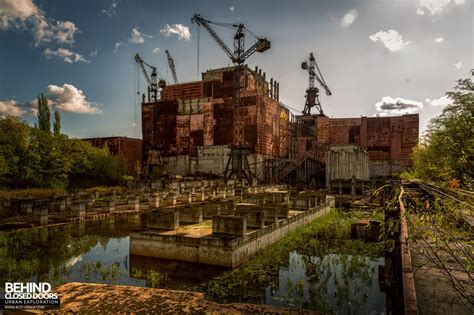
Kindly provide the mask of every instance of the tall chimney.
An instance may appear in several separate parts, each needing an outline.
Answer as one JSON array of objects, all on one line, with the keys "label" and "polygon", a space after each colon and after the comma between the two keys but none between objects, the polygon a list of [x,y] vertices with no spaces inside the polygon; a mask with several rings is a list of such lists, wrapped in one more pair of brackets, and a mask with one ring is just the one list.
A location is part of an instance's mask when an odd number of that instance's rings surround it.
[{"label": "tall chimney", "polygon": [[273,92],[274,90],[274,82],[272,77],[270,80],[270,85],[269,94],[270,98],[273,98],[274,94]]}]

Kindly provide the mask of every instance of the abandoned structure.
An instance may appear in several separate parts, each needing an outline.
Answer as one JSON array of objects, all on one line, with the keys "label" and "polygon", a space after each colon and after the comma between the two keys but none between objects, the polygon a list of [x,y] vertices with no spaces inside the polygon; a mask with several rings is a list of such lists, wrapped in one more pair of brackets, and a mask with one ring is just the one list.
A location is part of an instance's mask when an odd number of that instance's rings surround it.
[{"label": "abandoned structure", "polygon": [[[233,141],[233,115],[234,67],[230,67],[207,71],[202,74],[202,81],[163,86],[160,101],[142,104],[143,160],[147,162],[150,152],[155,150],[159,151],[166,170],[170,173],[185,175],[192,174],[212,174],[221,175],[221,170],[225,165],[229,151],[229,146]],[[289,122],[289,109],[279,102],[279,84],[272,79],[266,81],[266,74],[257,68],[251,69],[245,66],[242,77],[242,110],[246,143],[250,154],[249,158],[252,171],[258,178],[263,179],[266,158],[287,157],[290,151]]]},{"label": "abandoned structure", "polygon": [[118,136],[116,137],[105,137],[93,138],[81,139],[89,142],[94,146],[102,149],[105,145],[108,148],[111,154],[122,157],[127,169],[128,174],[134,174],[141,167],[142,161],[142,140],[133,138],[123,137]]}]

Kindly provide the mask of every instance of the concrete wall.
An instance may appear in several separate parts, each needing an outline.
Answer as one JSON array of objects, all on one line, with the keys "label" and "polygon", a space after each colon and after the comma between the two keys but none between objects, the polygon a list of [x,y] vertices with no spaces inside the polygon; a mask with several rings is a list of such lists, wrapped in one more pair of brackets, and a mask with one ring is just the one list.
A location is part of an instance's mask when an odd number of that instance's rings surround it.
[{"label": "concrete wall", "polygon": [[195,238],[178,236],[162,235],[146,232],[132,232],[130,242],[130,255],[144,256],[214,265],[230,267],[235,267],[241,264],[262,249],[274,243],[284,236],[290,231],[294,229],[307,224],[317,218],[330,212],[331,198],[326,203],[289,218],[250,233],[244,236],[231,239],[212,237]]},{"label": "concrete wall", "polygon": [[329,181],[336,180],[351,180],[353,177],[357,180],[369,180],[369,156],[367,151],[363,150],[357,145],[350,144],[348,145],[333,145],[329,146],[326,152],[326,182],[328,187]]}]

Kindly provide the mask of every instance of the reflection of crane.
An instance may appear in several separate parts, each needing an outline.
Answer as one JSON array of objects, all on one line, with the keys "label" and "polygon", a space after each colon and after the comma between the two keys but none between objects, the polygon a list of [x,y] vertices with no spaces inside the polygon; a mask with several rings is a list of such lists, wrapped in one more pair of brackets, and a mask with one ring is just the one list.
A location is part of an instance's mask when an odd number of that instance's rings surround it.
[{"label": "reflection of crane", "polygon": [[[237,24],[219,23],[206,20],[200,15],[194,15],[191,21],[196,23],[205,29],[224,51],[234,64],[234,94],[233,145],[231,149],[231,153],[226,167],[225,176],[226,183],[232,175],[236,175],[237,180],[241,181],[245,177],[248,183],[251,183],[252,177],[249,166],[247,157],[248,153],[245,147],[243,123],[241,110],[241,78],[245,61],[255,52],[264,52],[270,48],[270,41],[264,38],[259,38],[252,33],[242,24]],[[223,41],[215,31],[211,28],[210,24],[225,26],[236,28],[236,33],[234,36],[234,50],[232,51]],[[245,31],[246,30],[258,39],[250,48],[245,51],[244,46]]]},{"label": "reflection of crane", "polygon": [[168,50],[165,50],[165,52],[167,56],[168,63],[172,73],[174,84],[175,84],[179,83],[176,72],[176,70],[175,66],[174,61],[171,56]]},{"label": "reflection of crane", "polygon": [[[158,88],[163,88],[166,84],[165,80],[160,79],[158,83],[157,72],[156,67],[149,64],[142,59],[138,53],[134,57],[136,62],[140,67],[146,80],[148,84],[148,102],[154,102],[158,101]],[[151,75],[149,76],[144,66],[151,68]]]},{"label": "reflection of crane", "polygon": [[[324,116],[324,115],[319,99],[319,89],[315,85],[315,78],[323,88],[328,96],[332,95],[332,94],[323,77],[318,66],[314,57],[313,53],[310,53],[309,60],[305,61],[301,64],[302,69],[307,70],[309,74],[309,87],[306,91],[306,101],[304,109],[302,113],[305,115],[310,115],[311,109],[312,107],[316,107],[320,114]],[[317,72],[314,72],[316,68]]]}]

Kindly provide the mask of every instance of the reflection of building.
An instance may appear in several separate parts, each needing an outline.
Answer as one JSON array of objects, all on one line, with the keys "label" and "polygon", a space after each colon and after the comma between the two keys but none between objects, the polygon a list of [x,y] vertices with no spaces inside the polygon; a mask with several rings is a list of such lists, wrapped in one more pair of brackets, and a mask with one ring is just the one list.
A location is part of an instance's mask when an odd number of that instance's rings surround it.
[{"label": "reflection of building", "polygon": [[133,138],[123,137],[102,137],[96,138],[81,139],[90,142],[94,146],[100,148],[107,146],[112,155],[121,156],[124,160],[128,172],[131,173],[135,172],[137,165],[141,166],[142,158],[142,140]]}]

